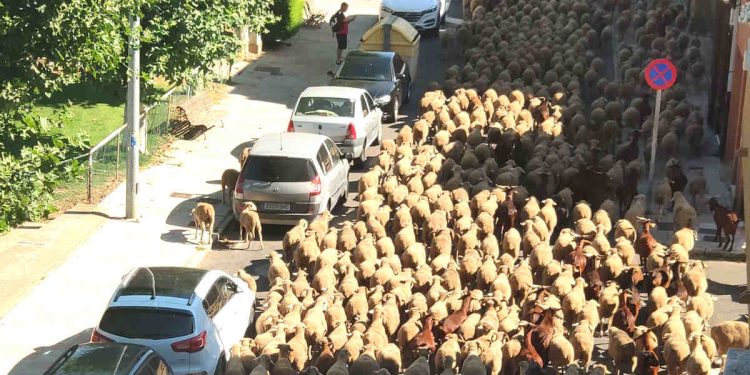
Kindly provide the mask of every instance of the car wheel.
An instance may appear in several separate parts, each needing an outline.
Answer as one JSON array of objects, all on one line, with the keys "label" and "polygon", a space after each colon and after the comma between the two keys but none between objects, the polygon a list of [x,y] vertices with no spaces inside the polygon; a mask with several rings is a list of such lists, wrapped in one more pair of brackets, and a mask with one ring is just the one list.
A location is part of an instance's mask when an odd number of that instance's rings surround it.
[{"label": "car wheel", "polygon": [[367,139],[365,139],[363,146],[362,152],[359,158],[355,159],[354,162],[354,166],[359,169],[364,169],[366,165],[367,159],[366,150],[367,152]]},{"label": "car wheel", "polygon": [[225,354],[222,354],[219,359],[217,363],[216,368],[214,372],[214,375],[223,375],[225,374],[226,366],[226,361],[224,355]]},{"label": "car wheel", "polygon": [[347,180],[344,184],[344,190],[340,196],[336,204],[335,209],[337,213],[344,214],[345,212],[345,206],[344,206],[347,200],[348,196],[349,189],[348,186],[349,181],[348,180],[348,173],[347,176]]},{"label": "car wheel", "polygon": [[408,82],[407,87],[407,89],[405,93],[404,104],[405,104],[409,103],[411,96],[411,89],[412,87],[411,82]]}]

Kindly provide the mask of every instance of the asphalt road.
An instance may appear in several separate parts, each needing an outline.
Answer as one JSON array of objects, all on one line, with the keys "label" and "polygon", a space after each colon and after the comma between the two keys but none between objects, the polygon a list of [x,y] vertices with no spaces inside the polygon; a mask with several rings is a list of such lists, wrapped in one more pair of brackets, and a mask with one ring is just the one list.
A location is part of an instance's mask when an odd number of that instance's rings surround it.
[{"label": "asphalt road", "polygon": [[[259,241],[254,241],[248,250],[245,242],[239,242],[239,224],[235,221],[231,221],[222,231],[219,239],[200,264],[202,268],[223,270],[232,274],[242,267],[257,278],[259,297],[264,297],[263,292],[268,290],[268,282],[265,276],[268,268],[268,255],[271,250],[281,250],[281,241],[289,226],[263,225],[264,249],[261,249]],[[398,130],[404,123],[412,121],[419,114],[418,103],[430,81],[442,81],[445,69],[444,56],[439,39],[434,36],[423,36],[421,40],[417,72],[418,76],[413,83],[411,96],[413,100],[402,107],[402,114],[397,122],[383,124],[383,133],[386,140],[395,138]],[[335,213],[334,224],[353,219],[357,204],[356,197],[357,185],[363,171],[352,168],[350,172],[350,193],[343,209],[337,208]],[[461,1],[453,0],[448,11],[448,17],[462,18]],[[368,151],[368,156],[375,156],[378,152],[377,147],[371,147]],[[370,157],[370,163],[375,162]]]}]

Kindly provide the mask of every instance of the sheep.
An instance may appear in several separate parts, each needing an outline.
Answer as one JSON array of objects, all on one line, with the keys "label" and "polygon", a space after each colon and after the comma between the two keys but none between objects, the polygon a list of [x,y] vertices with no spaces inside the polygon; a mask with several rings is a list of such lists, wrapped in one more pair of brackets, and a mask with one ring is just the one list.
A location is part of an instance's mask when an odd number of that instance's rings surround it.
[{"label": "sheep", "polygon": [[624,217],[631,225],[636,226],[639,222],[638,217],[644,217],[646,212],[647,204],[645,195],[639,194],[634,197],[630,203],[630,207],[628,209],[625,213]]},{"label": "sheep", "polygon": [[609,327],[609,338],[608,353],[614,364],[615,370],[618,372],[632,373],[635,371],[637,350],[636,349],[635,344],[626,332],[615,327]]},{"label": "sheep", "polygon": [[[262,234],[262,228],[259,215],[258,216],[257,207],[251,202],[245,202],[243,205],[243,209],[239,217],[239,234],[240,240],[247,242],[247,248],[249,249],[252,242],[255,238],[257,234],[262,250],[264,249]],[[243,234],[243,229],[244,231],[244,237]]]},{"label": "sheep", "polygon": [[[269,370],[272,366],[272,363],[270,357],[265,355],[258,356],[258,362],[256,366],[252,370],[249,374],[252,375],[269,375]],[[334,375],[348,375],[348,373],[335,373]]]},{"label": "sheep", "polygon": [[213,237],[213,231],[215,220],[215,208],[209,203],[203,202],[199,202],[191,212],[194,221],[195,229],[195,234],[194,238],[198,241],[198,228],[200,227],[201,231],[199,243],[203,244],[204,231],[208,230],[209,238],[209,245],[211,245]]},{"label": "sheep", "polygon": [[225,203],[226,191],[227,190],[232,193],[239,177],[239,172],[235,169],[226,169],[222,174],[221,178],[222,198],[222,203]]},{"label": "sheep", "polygon": [[308,223],[306,219],[300,219],[297,224],[293,227],[287,232],[285,234],[282,241],[282,249],[283,259],[289,262],[293,259],[293,254],[296,248],[299,244],[304,238]]},{"label": "sheep", "polygon": [[239,161],[240,165],[240,168],[244,167],[244,165],[246,161],[249,157],[251,149],[250,147],[244,147],[241,152]]},{"label": "sheep", "polygon": [[350,358],[349,351],[341,349],[336,352],[336,359],[335,363],[331,366],[326,375],[349,375],[348,363]]},{"label": "sheep", "polygon": [[637,236],[637,232],[634,225],[628,220],[624,219],[620,219],[615,223],[614,234],[614,238],[623,237],[627,239],[632,243],[636,242]]},{"label": "sheep", "polygon": [[571,215],[571,219],[574,223],[583,218],[587,219],[591,219],[592,215],[592,211],[590,207],[586,201],[579,201],[574,207]]},{"label": "sheep", "polygon": [[689,296],[696,296],[700,294],[705,293],[708,287],[705,270],[705,266],[702,261],[691,261],[688,265],[686,270],[682,277],[685,288]]},{"label": "sheep", "polygon": [[695,241],[697,241],[697,233],[694,229],[687,227],[675,231],[673,234],[672,241],[673,244],[678,244],[682,246],[683,250],[689,253],[694,247]]},{"label": "sheep", "polygon": [[248,289],[250,289],[254,294],[257,290],[257,284],[255,278],[251,275],[247,273],[244,269],[239,269],[236,274],[236,276],[243,280],[248,285]]},{"label": "sheep", "polygon": [[592,327],[587,321],[582,321],[574,324],[575,327],[570,336],[570,342],[573,347],[575,360],[580,361],[586,369],[591,361],[594,347],[594,333],[595,327]]},{"label": "sheep", "polygon": [[690,347],[686,339],[678,335],[672,335],[668,334],[664,336],[663,351],[663,355],[667,368],[667,373],[670,375],[675,375],[682,374],[691,351]]},{"label": "sheep", "polygon": [[282,280],[290,280],[290,273],[286,263],[282,260],[278,253],[274,251],[269,253],[269,267],[268,271],[267,278],[272,285],[275,281],[278,278]]},{"label": "sheep", "polygon": [[687,360],[685,367],[689,375],[709,375],[712,367],[711,358],[710,359],[703,348],[700,332],[690,337],[690,354]]},{"label": "sheep", "polygon": [[672,192],[670,184],[670,181],[668,177],[664,177],[660,183],[655,187],[654,200],[657,206],[658,210],[658,214],[657,218],[661,218],[664,213],[665,207],[670,200],[672,196]]},{"label": "sheep", "polygon": [[750,327],[748,323],[737,321],[726,321],[717,324],[711,327],[710,332],[711,338],[715,341],[717,349],[717,355],[721,356],[725,356],[729,348],[748,348],[750,345]]},{"label": "sheep", "polygon": [[575,351],[573,346],[569,340],[561,333],[559,334],[555,334],[552,338],[548,350],[549,359],[552,367],[558,368],[561,367],[567,367],[575,362]]},{"label": "sheep", "polygon": [[675,191],[672,199],[673,203],[674,223],[676,229],[680,229],[686,227],[693,228],[697,228],[697,213],[694,207],[690,205],[684,195],[681,191]]}]

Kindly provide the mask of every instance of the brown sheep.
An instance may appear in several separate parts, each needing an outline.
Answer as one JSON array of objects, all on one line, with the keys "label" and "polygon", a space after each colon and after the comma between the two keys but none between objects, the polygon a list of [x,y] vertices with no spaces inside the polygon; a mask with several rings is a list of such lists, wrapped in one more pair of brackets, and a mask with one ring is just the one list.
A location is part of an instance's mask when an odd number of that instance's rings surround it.
[{"label": "brown sheep", "polygon": [[[262,249],[264,249],[262,234],[262,228],[259,216],[257,211],[257,207],[251,202],[245,202],[239,218],[239,234],[240,240],[247,242],[247,248],[249,249],[253,240],[254,240],[257,234]],[[244,230],[244,236],[242,235]]]},{"label": "brown sheep", "polygon": [[213,237],[213,231],[215,220],[215,209],[210,203],[200,202],[196,206],[191,212],[195,226],[195,239],[198,240],[198,228],[200,227],[201,231],[199,243],[203,243],[204,232],[208,229],[209,239],[209,245],[211,245]]},{"label": "brown sheep", "polygon": [[235,186],[239,177],[239,171],[232,169],[226,169],[222,174],[221,178],[222,196],[222,203],[225,203],[226,191],[228,190],[230,194],[230,197],[235,188]]}]

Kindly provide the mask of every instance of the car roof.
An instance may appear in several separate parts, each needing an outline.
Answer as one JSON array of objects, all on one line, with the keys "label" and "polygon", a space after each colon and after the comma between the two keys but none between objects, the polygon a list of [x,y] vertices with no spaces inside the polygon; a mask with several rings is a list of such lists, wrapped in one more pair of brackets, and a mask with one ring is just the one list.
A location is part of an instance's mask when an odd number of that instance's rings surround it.
[{"label": "car roof", "polygon": [[300,97],[324,97],[343,98],[358,99],[367,90],[360,88],[337,86],[314,86],[306,88],[300,95]]},{"label": "car roof", "polygon": [[371,51],[359,50],[355,50],[348,53],[346,57],[379,57],[383,58],[388,59],[392,58],[396,53],[392,51]]},{"label": "car roof", "polygon": [[294,133],[281,132],[283,133],[268,134],[263,136],[256,141],[250,152],[250,157],[257,156],[299,157],[300,158],[312,159],[316,156],[321,144],[329,137],[323,135],[307,133]]},{"label": "car roof", "polygon": [[155,297],[168,297],[180,299],[184,299],[190,301],[196,293],[199,285],[210,271],[196,268],[180,267],[142,267],[133,270],[125,278],[119,288],[114,298],[115,303],[120,297],[139,296],[147,296],[150,298],[152,294],[152,283],[151,272],[153,275],[153,284],[155,291]]},{"label": "car roof", "polygon": [[110,374],[115,375],[125,375],[130,374],[133,369],[139,362],[142,357],[151,351],[148,347],[135,344],[103,343],[88,343],[73,346],[56,361],[44,375]]}]

